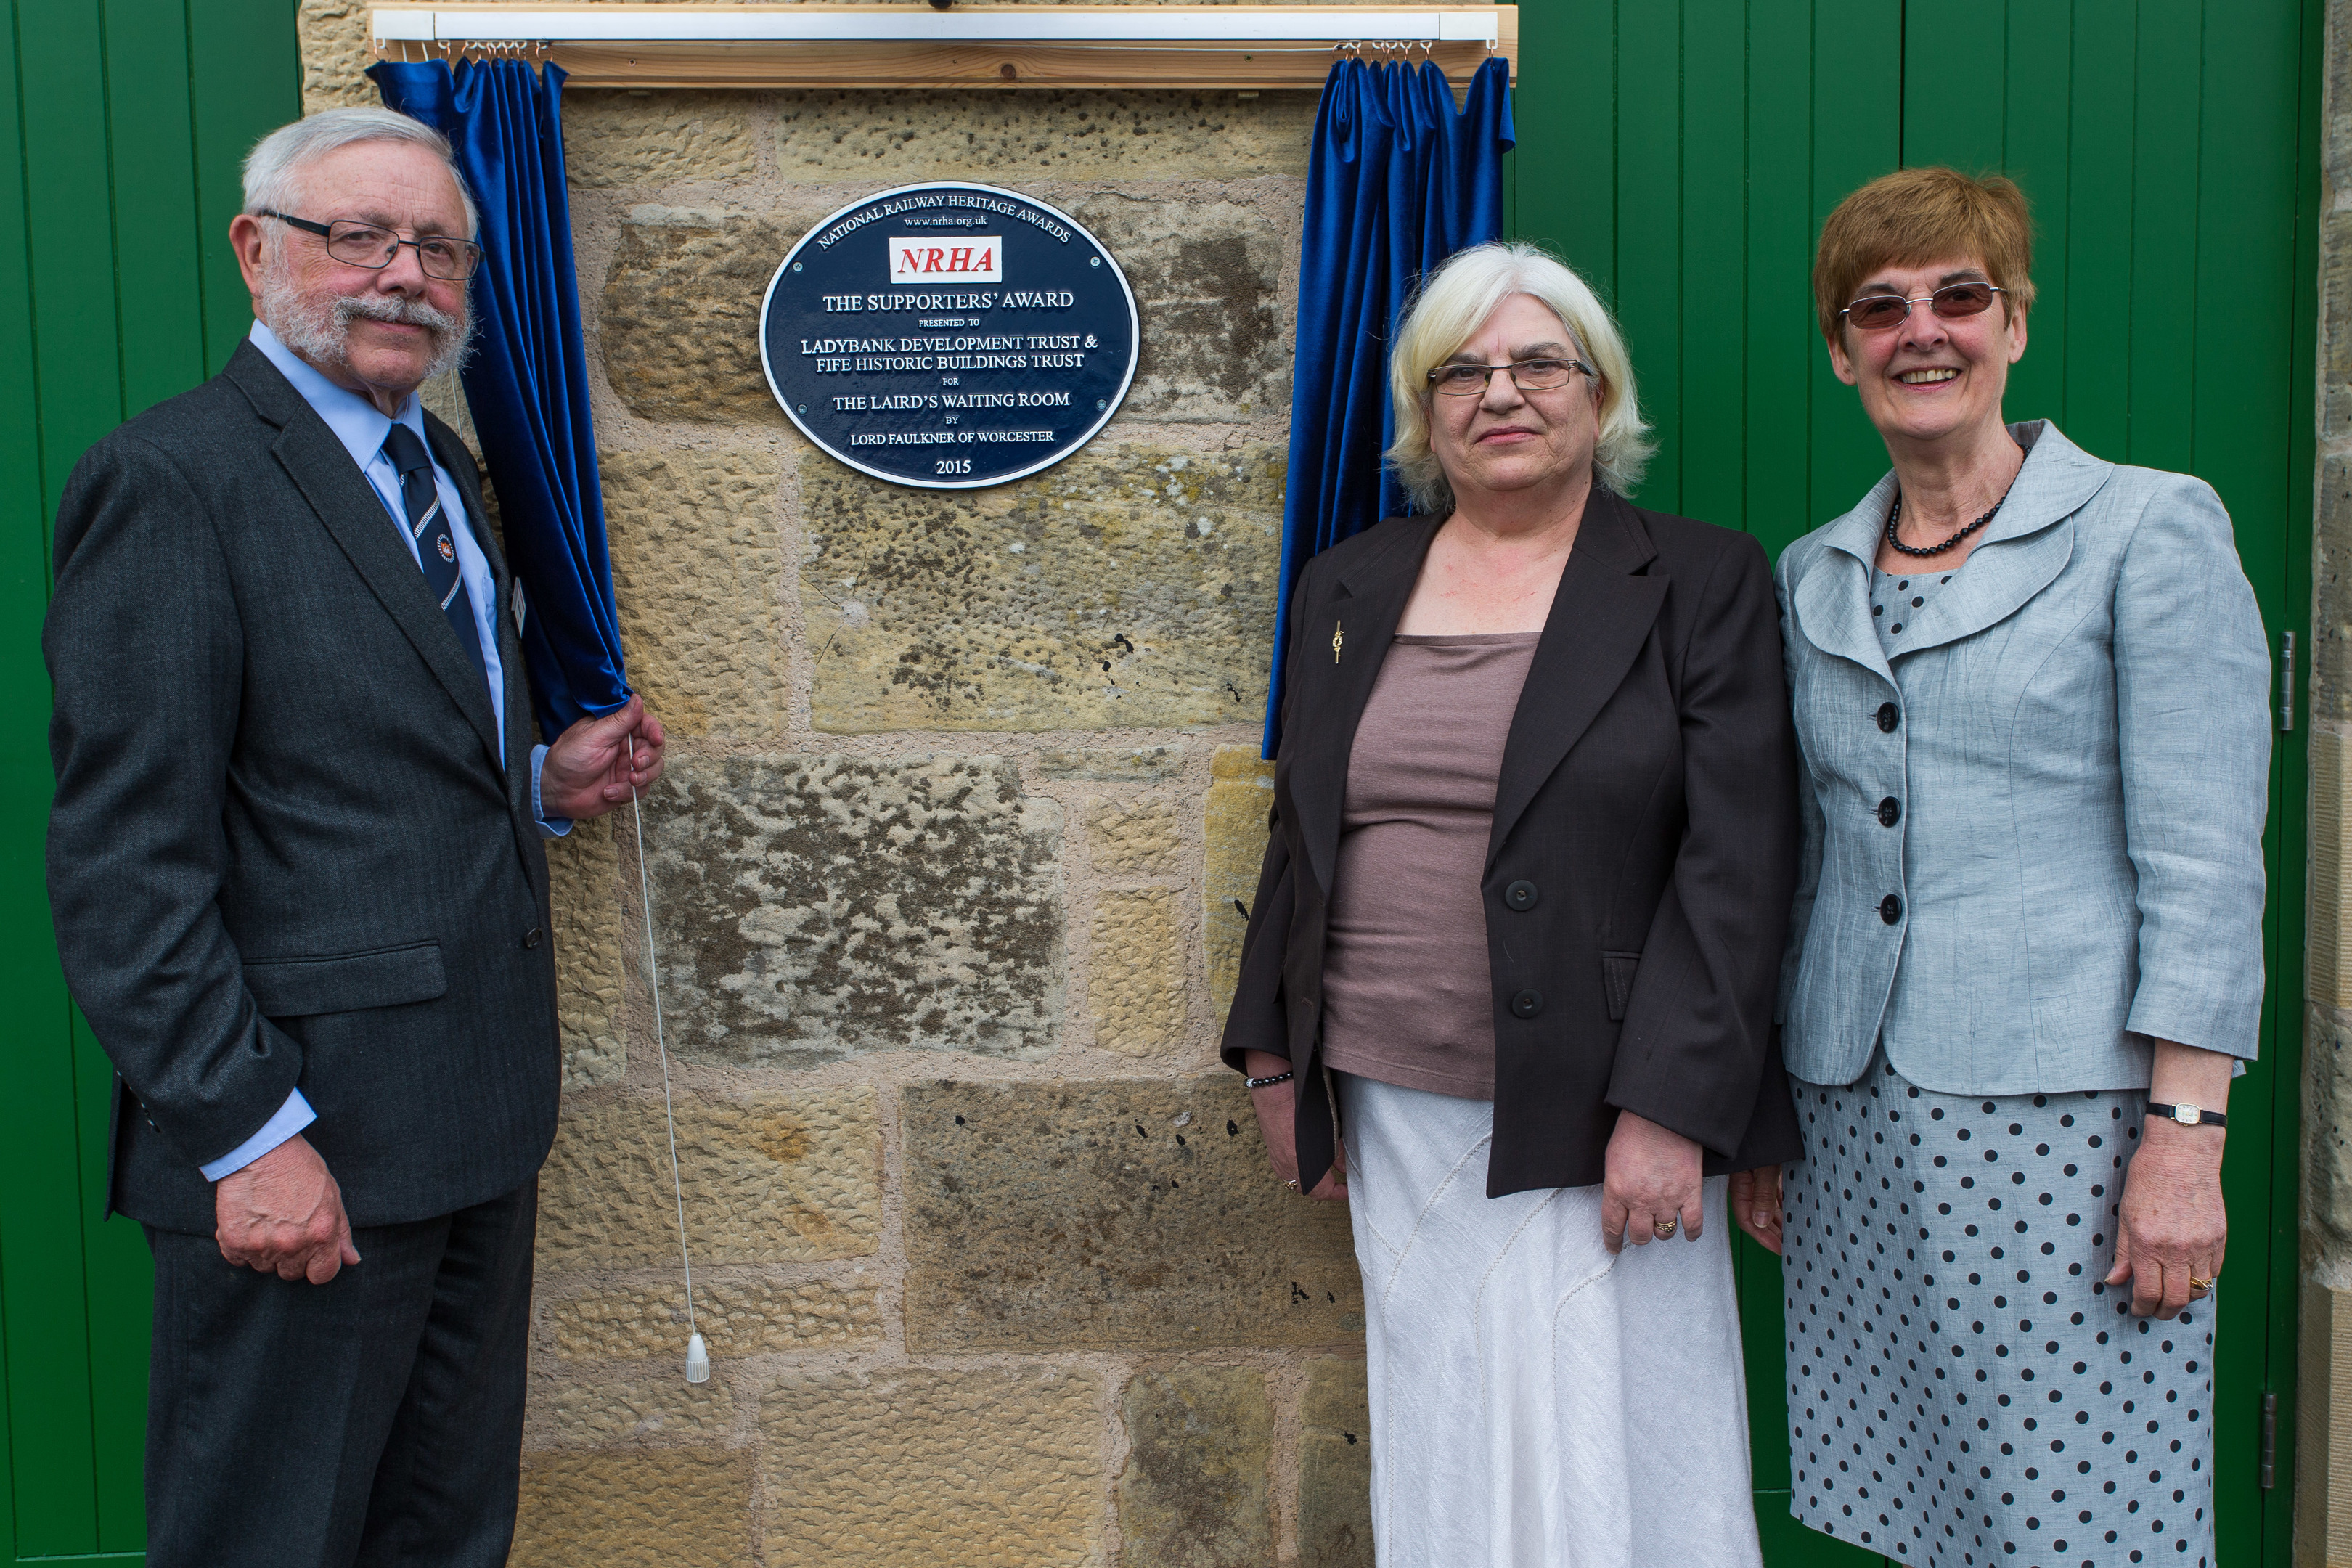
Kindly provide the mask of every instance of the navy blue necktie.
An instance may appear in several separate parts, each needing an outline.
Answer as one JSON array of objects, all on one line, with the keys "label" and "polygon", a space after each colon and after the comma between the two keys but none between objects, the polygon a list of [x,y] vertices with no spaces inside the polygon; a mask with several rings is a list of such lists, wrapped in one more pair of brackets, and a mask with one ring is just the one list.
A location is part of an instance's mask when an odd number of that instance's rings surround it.
[{"label": "navy blue necktie", "polygon": [[438,494],[432,462],[424,442],[405,426],[394,424],[383,449],[398,474],[406,519],[425,581],[476,670],[488,678],[474,609],[459,570],[453,531]]}]

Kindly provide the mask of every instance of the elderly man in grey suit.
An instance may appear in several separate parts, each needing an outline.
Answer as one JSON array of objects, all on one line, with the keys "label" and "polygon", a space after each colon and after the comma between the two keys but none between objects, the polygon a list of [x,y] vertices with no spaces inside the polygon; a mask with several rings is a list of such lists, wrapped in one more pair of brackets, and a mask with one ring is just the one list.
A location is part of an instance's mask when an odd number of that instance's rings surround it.
[{"label": "elderly man in grey suit", "polygon": [[259,320],[218,377],[131,420],[86,454],[62,497],[45,648],[56,691],[48,881],[68,982],[119,1072],[109,1203],[144,1226],[157,1264],[146,1484],[152,1567],[503,1563],[517,1497],[537,1171],[552,1140],[560,1076],[544,836],[612,809],[660,773],[662,730],[636,701],[534,746],[518,628],[526,608],[484,517],[473,458],[415,393],[465,353],[476,214],[439,133],[389,110],[350,109],[286,125],[253,149],[231,237]]}]

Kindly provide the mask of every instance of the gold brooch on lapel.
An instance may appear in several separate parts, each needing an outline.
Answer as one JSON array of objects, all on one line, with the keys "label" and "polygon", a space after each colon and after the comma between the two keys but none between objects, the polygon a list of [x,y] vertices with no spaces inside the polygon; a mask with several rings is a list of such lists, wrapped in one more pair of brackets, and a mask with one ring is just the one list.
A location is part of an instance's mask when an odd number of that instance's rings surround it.
[{"label": "gold brooch on lapel", "polygon": [[1330,644],[1333,652],[1335,666],[1340,662],[1343,642],[1343,635],[1341,624],[1336,620],[1334,635]]}]

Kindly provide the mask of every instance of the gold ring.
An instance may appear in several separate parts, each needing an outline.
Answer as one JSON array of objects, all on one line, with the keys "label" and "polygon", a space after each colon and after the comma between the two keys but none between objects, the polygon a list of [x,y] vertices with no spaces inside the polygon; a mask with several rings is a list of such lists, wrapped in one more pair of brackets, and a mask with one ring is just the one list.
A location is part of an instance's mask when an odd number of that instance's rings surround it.
[{"label": "gold ring", "polygon": [[1297,1179],[1289,1179],[1286,1184],[1288,1188],[1295,1193],[1300,1190],[1299,1184]]},{"label": "gold ring", "polygon": [[2197,1292],[2206,1292],[2210,1290],[2218,1281],[2218,1275],[2209,1279],[2199,1278],[2192,1275],[2189,1281],[2190,1290]]},{"label": "gold ring", "polygon": [[1661,1239],[1670,1238],[1675,1234],[1679,1226],[1679,1216],[1676,1215],[1662,1221],[1654,1221],[1653,1227],[1654,1236]]}]

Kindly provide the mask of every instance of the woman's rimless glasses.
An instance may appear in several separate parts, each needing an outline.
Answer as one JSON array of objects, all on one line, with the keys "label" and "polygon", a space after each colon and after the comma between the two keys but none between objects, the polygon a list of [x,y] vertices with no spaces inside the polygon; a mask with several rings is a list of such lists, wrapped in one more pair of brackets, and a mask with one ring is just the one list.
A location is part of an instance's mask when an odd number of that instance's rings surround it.
[{"label": "woman's rimless glasses", "polygon": [[1994,296],[2008,291],[1985,282],[1954,283],[1937,289],[1929,296],[1908,298],[1894,294],[1867,296],[1854,300],[1840,313],[1854,327],[1867,331],[1891,329],[1907,320],[1914,304],[1927,303],[1937,317],[1955,321],[1982,313],[1992,305]]},{"label": "woman's rimless glasses", "polygon": [[1552,390],[1566,385],[1573,374],[1596,374],[1591,366],[1579,360],[1546,357],[1494,365],[1462,363],[1443,364],[1428,372],[1428,380],[1438,393],[1452,395],[1483,395],[1494,372],[1507,372],[1520,392]]},{"label": "woman's rimless glasses", "polygon": [[403,245],[415,249],[424,274],[437,279],[465,281],[477,270],[483,255],[482,247],[470,240],[428,234],[408,240],[388,229],[353,220],[336,220],[323,225],[265,208],[256,216],[278,219],[292,226],[324,237],[329,257],[346,264],[379,270],[390,265]]}]

